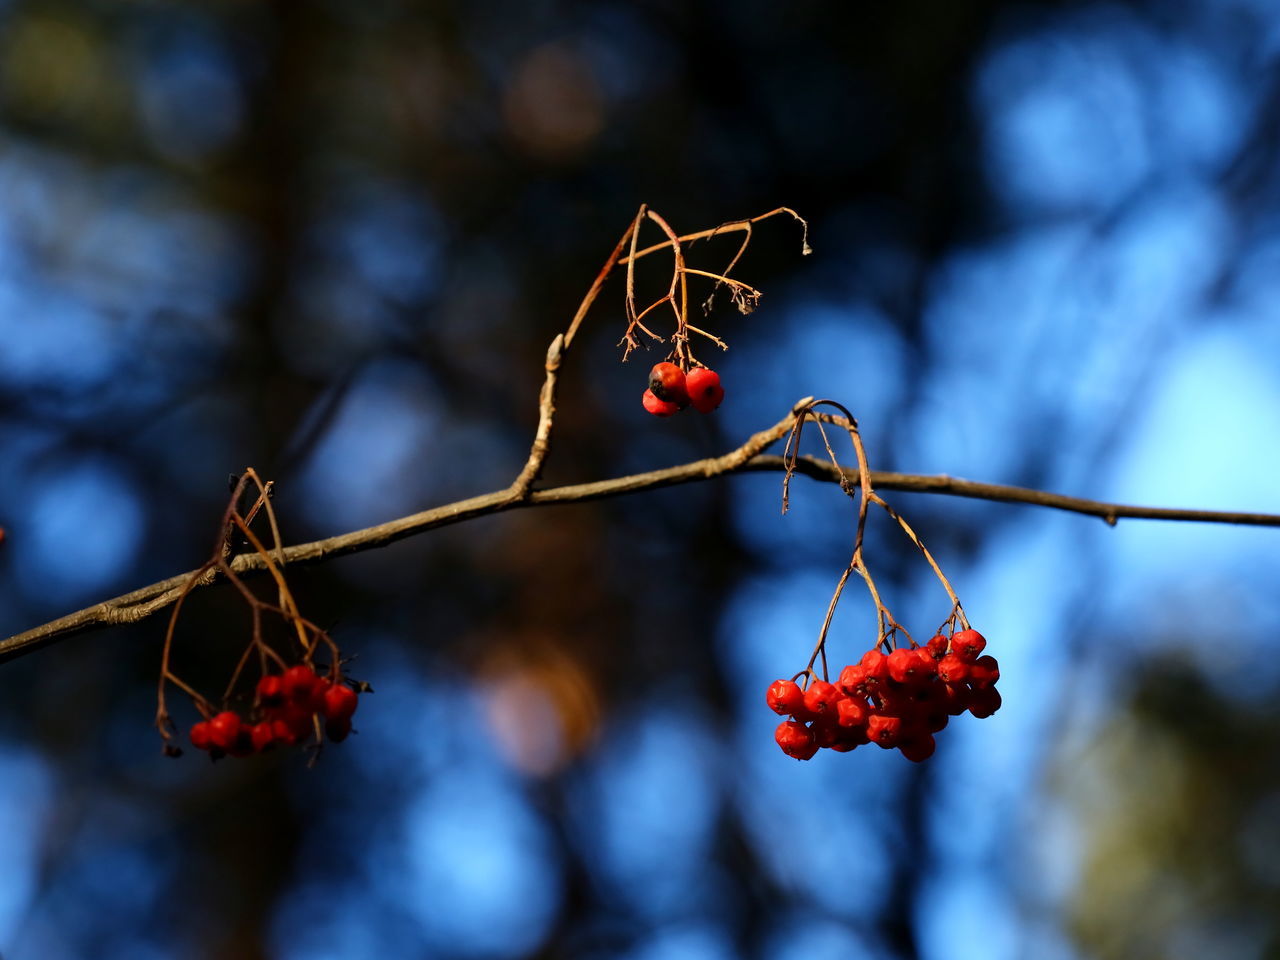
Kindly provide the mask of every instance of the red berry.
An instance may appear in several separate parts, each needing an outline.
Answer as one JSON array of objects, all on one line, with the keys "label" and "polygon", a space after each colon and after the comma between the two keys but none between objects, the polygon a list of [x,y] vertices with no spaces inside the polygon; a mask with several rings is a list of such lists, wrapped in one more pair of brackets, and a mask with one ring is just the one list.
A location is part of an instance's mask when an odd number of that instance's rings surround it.
[{"label": "red berry", "polygon": [[327,721],[325,727],[325,733],[328,739],[333,742],[341,742],[347,738],[351,731],[352,726],[350,717],[346,718]]},{"label": "red berry", "polygon": [[969,683],[976,688],[983,689],[993,686],[998,680],[1000,675],[998,664],[995,658],[989,655],[984,655],[976,660],[970,667]]},{"label": "red berry", "polygon": [[282,676],[277,675],[263,675],[257,685],[257,694],[259,702],[263,707],[269,709],[279,706],[284,701],[284,692]]},{"label": "red berry", "polygon": [[987,642],[983,636],[975,630],[970,629],[954,633],[951,639],[951,651],[967,663],[974,663],[985,647]]},{"label": "red berry", "polygon": [[200,721],[193,725],[190,732],[190,740],[193,746],[204,751],[210,749],[213,745],[211,725],[209,721]]},{"label": "red berry", "polygon": [[358,704],[358,695],[355,690],[344,684],[331,684],[325,692],[321,711],[327,721],[349,720],[356,711]]},{"label": "red berry", "polygon": [[831,720],[825,718],[812,724],[811,729],[815,744],[820,748],[831,748],[841,740],[841,728]]},{"label": "red berry", "polygon": [[235,745],[242,726],[240,717],[232,711],[225,711],[218,714],[209,721],[210,738],[212,745],[229,753]]},{"label": "red berry", "polygon": [[867,735],[869,740],[886,749],[896,746],[903,727],[902,718],[873,713],[867,720]]},{"label": "red berry", "polygon": [[859,662],[868,680],[883,681],[889,677],[887,658],[878,648],[873,648],[865,653]]},{"label": "red berry", "polygon": [[866,723],[868,716],[868,711],[865,703],[859,699],[846,697],[839,700],[837,707],[837,719],[840,727],[861,727]]},{"label": "red berry", "polygon": [[689,372],[686,379],[686,386],[690,402],[699,412],[709,413],[719,407],[726,393],[721,385],[719,375],[707,368],[699,367]]},{"label": "red berry", "polygon": [[925,648],[935,660],[940,659],[946,654],[948,642],[947,638],[940,633],[931,638],[928,642]]},{"label": "red berry", "polygon": [[816,753],[818,748],[811,731],[803,724],[796,721],[783,721],[775,730],[775,739],[779,746],[787,755],[800,760],[809,760]]},{"label": "red berry", "polygon": [[866,680],[865,670],[859,665],[848,665],[843,668],[838,678],[837,687],[848,696],[856,696],[861,694]]},{"label": "red berry", "polygon": [[767,691],[766,701],[771,710],[781,716],[796,715],[804,711],[804,693],[794,681],[780,679],[771,684]]},{"label": "red berry", "polygon": [[914,762],[921,762],[929,757],[935,752],[936,742],[933,736],[929,734],[917,734],[902,740],[899,744],[899,749],[906,758]]},{"label": "red berry", "polygon": [[304,706],[309,704],[315,687],[319,679],[310,666],[303,664],[296,664],[285,671],[282,676],[282,691],[285,697],[290,703]]},{"label": "red berry", "polygon": [[826,681],[815,680],[804,694],[804,706],[815,718],[827,715],[834,717],[841,695],[834,685]]},{"label": "red berry", "polygon": [[940,679],[947,684],[959,684],[967,681],[970,673],[970,665],[962,660],[958,655],[953,653],[944,657],[937,665],[937,673]]},{"label": "red berry", "polygon": [[970,692],[967,699],[969,712],[975,717],[982,719],[990,716],[999,709],[1002,704],[1002,698],[998,690],[992,687],[981,689],[975,689]]},{"label": "red berry", "polygon": [[648,389],[658,400],[675,404],[679,409],[691,402],[686,387],[686,375],[676,364],[664,362],[655,365],[650,371]]},{"label": "red berry", "polygon": [[269,721],[263,721],[253,726],[251,732],[251,740],[255,752],[262,752],[274,746],[276,740],[273,723]]},{"label": "red berry", "polygon": [[651,390],[646,390],[642,397],[642,402],[646,411],[658,417],[669,417],[679,411],[680,407],[675,403],[659,399]]}]

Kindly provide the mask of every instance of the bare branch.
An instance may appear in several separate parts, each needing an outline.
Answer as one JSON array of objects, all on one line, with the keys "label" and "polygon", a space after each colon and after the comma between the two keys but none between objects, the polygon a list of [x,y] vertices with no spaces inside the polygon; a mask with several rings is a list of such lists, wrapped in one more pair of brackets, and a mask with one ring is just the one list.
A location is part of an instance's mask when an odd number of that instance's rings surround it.
[{"label": "bare branch", "polygon": [[[784,458],[760,452],[790,432],[796,420],[794,411],[778,423],[758,433],[741,446],[721,456],[614,479],[528,491],[524,497],[513,497],[511,488],[451,503],[375,526],[316,541],[284,547],[279,556],[286,565],[310,564],[379,547],[438,528],[511,509],[580,503],[745,472],[786,472]],[[1121,505],[1021,487],[978,482],[941,475],[925,475],[872,471],[869,477],[878,489],[964,497],[1058,509],[1097,517],[1112,525],[1122,518],[1280,527],[1280,515],[1274,514]],[[49,643],[94,628],[140,621],[175,602],[194,573],[186,572],[79,611],[0,641],[0,663],[24,655]],[[794,471],[824,482],[860,484],[859,472],[810,457],[795,458]],[[229,567],[237,574],[259,573],[266,567],[261,555],[250,551],[228,559]],[[195,584],[200,588],[221,579],[210,569]]]}]

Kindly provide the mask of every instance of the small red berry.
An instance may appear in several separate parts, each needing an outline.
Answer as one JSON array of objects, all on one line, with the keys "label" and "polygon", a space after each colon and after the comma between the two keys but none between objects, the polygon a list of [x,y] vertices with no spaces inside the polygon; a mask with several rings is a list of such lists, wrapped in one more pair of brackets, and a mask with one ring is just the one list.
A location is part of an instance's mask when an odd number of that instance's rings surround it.
[{"label": "small red berry", "polygon": [[878,648],[873,648],[865,653],[860,660],[860,664],[868,680],[883,681],[889,677],[887,658]]},{"label": "small red berry", "polygon": [[718,374],[704,366],[690,371],[686,379],[687,390],[690,402],[700,412],[708,414],[720,406],[725,394]]},{"label": "small red berry", "polygon": [[655,395],[651,390],[646,390],[642,397],[642,403],[646,411],[658,417],[668,417],[674,415],[681,408],[675,403],[662,400]]},{"label": "small red berry", "polygon": [[305,705],[309,704],[313,691],[319,679],[310,666],[303,664],[297,664],[288,668],[282,675],[282,691],[286,699],[292,704]]},{"label": "small red berry", "polygon": [[686,406],[691,401],[686,386],[686,375],[676,364],[664,362],[655,365],[650,371],[648,389],[658,400],[675,404],[679,408]]},{"label": "small red berry", "polygon": [[255,752],[262,752],[274,746],[276,739],[273,723],[269,721],[263,721],[253,726],[251,732],[252,745]]},{"label": "small red berry", "polygon": [[989,655],[984,655],[976,660],[970,667],[969,683],[976,688],[982,689],[992,686],[999,680],[1000,674],[998,664],[995,658]]},{"label": "small red berry", "polygon": [[818,749],[813,733],[803,724],[796,721],[783,721],[775,730],[775,739],[779,746],[787,755],[800,760],[807,760],[812,758]]},{"label": "small red berry", "polygon": [[837,687],[848,696],[857,696],[861,694],[866,680],[866,674],[861,665],[847,665],[842,670],[837,681]]},{"label": "small red berry", "polygon": [[209,721],[201,721],[194,724],[190,731],[190,740],[193,746],[201,750],[209,750],[213,745],[211,725]]},{"label": "small red berry", "polygon": [[210,738],[212,745],[229,753],[235,745],[242,726],[240,717],[232,711],[225,711],[218,714],[209,721]]},{"label": "small red berry", "polygon": [[276,707],[282,704],[284,700],[284,692],[282,676],[276,675],[263,675],[257,685],[257,694],[259,702],[263,707],[268,709]]},{"label": "small red berry", "polygon": [[867,720],[867,735],[869,740],[886,749],[896,746],[903,726],[902,718],[877,714],[873,714]]},{"label": "small red berry", "polygon": [[349,720],[356,711],[358,704],[358,695],[355,690],[344,684],[331,684],[325,692],[321,711],[327,721]]},{"label": "small red berry", "polygon": [[829,719],[824,718],[813,723],[811,729],[815,744],[820,748],[831,748],[841,740],[841,728]]},{"label": "small red berry", "polygon": [[346,739],[350,733],[352,728],[351,720],[349,717],[344,719],[336,719],[327,721],[325,727],[325,732],[328,739],[333,742],[341,742]]},{"label": "small red berry", "polygon": [[837,717],[840,727],[861,727],[867,722],[868,711],[865,703],[859,699],[846,697],[839,700],[837,707]]},{"label": "small red berry", "polygon": [[947,638],[943,634],[938,634],[931,638],[928,642],[925,648],[935,660],[940,659],[946,654],[948,642]]},{"label": "small red berry", "polygon": [[983,636],[975,630],[970,629],[954,633],[951,639],[951,651],[967,663],[974,663],[985,647],[987,642]]},{"label": "small red berry", "polygon": [[946,656],[938,662],[937,673],[940,679],[947,684],[959,684],[967,681],[970,673],[970,665],[962,660],[958,655],[953,653]]},{"label": "small red berry", "polygon": [[969,711],[975,718],[982,719],[990,716],[998,710],[1002,704],[1002,698],[998,690],[992,687],[981,689],[974,689],[970,691],[967,700]]},{"label": "small red berry", "polygon": [[818,717],[826,715],[835,716],[841,695],[834,685],[826,681],[815,680],[804,694],[804,705],[811,715]]},{"label": "small red berry", "polygon": [[914,762],[921,762],[935,753],[936,742],[933,736],[929,734],[917,734],[902,740],[899,744],[899,749],[906,758]]},{"label": "small red berry", "polygon": [[766,701],[771,710],[781,716],[796,715],[804,711],[804,693],[794,681],[780,679],[771,684],[767,691]]}]

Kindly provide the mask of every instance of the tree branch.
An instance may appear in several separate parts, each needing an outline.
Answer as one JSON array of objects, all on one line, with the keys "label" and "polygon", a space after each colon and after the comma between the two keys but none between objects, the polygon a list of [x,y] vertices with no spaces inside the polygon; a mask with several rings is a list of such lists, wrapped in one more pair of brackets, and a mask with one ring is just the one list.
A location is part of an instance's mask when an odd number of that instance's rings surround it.
[{"label": "tree branch", "polygon": [[[752,436],[741,446],[721,456],[609,480],[532,490],[519,481],[506,489],[448,504],[381,524],[326,539],[284,547],[280,562],[290,565],[310,564],[379,547],[437,528],[512,509],[580,503],[744,472],[785,472],[783,457],[762,455],[763,450],[791,431],[798,410],[811,400],[806,397],[780,422]],[[1019,487],[977,482],[945,476],[871,471],[872,484],[878,489],[954,496],[1059,509],[1100,518],[1112,526],[1120,519],[1151,519],[1280,527],[1280,515],[1191,509],[1162,508],[1116,504]],[[137,622],[174,603],[194,573],[189,571],[84,609],[0,641],[0,663],[17,658],[54,641],[98,627]],[[796,458],[795,471],[824,482],[860,483],[859,471],[809,457]],[[241,553],[229,561],[236,574],[251,574],[265,569],[263,559],[258,553]],[[196,584],[203,587],[220,579],[210,570]]]}]

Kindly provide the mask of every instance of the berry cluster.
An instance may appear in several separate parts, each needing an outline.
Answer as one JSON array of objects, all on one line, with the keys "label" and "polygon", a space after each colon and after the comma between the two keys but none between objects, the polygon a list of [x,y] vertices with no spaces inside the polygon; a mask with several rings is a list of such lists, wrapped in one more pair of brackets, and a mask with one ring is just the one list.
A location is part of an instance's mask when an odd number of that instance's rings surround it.
[{"label": "berry cluster", "polygon": [[844,667],[835,683],[815,679],[805,690],[792,680],[776,680],[767,690],[767,704],[776,714],[792,717],[778,725],[774,738],[785,754],[804,761],[812,758],[821,746],[845,753],[871,741],[886,749],[898,748],[911,761],[922,762],[935,752],[934,734],[946,727],[950,717],[969,712],[977,718],[986,718],[1000,708],[1001,697],[995,686],[1000,674],[996,658],[981,654],[987,642],[976,630],[964,629],[947,638],[939,633],[924,646],[900,647],[885,655],[878,646],[866,652],[858,663]]},{"label": "berry cluster", "polygon": [[661,417],[668,417],[691,405],[701,413],[710,413],[720,405],[725,393],[718,374],[706,367],[696,367],[687,373],[674,363],[664,362],[655,365],[650,372],[649,385],[642,397],[643,406],[651,414]]},{"label": "berry cluster", "polygon": [[313,734],[319,737],[320,723],[324,723],[324,734],[331,742],[341,742],[351,733],[353,716],[358,706],[358,691],[346,683],[319,676],[307,664],[296,664],[277,674],[264,675],[258,682],[255,701],[249,718],[242,718],[236,711],[226,710],[194,724],[190,732],[191,743],[199,749],[208,751],[215,760],[225,755],[243,757],[269,750],[278,745],[291,746],[306,742]]}]

